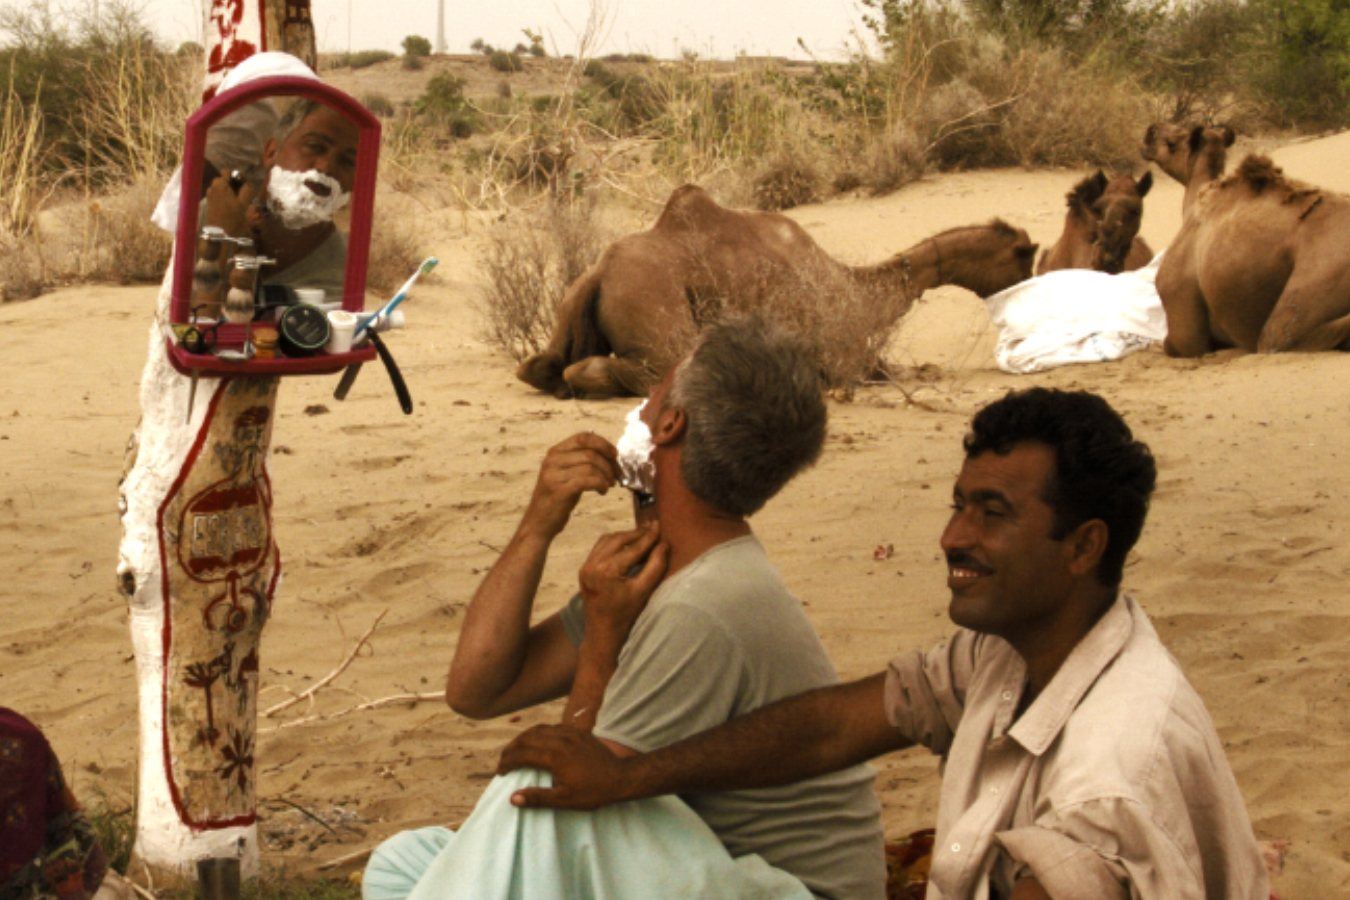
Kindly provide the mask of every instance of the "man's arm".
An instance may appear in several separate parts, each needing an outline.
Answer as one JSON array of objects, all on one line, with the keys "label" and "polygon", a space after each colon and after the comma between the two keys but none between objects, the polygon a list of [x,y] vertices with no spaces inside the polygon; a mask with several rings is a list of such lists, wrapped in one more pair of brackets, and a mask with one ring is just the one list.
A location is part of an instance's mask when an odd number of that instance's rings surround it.
[{"label": "man's arm", "polygon": [[524,767],[537,767],[552,772],[554,787],[519,791],[511,797],[514,805],[582,809],[592,809],[615,802],[665,794],[757,788],[786,784],[841,769],[911,743],[888,722],[884,706],[884,673],[850,683],[816,690],[777,702],[698,735],[644,755],[620,758],[589,734],[564,726],[538,726],[517,737],[503,752],[498,771],[502,773]]},{"label": "man's arm", "polygon": [[581,494],[587,490],[604,493],[618,480],[615,447],[597,435],[582,432],[551,448],[546,455],[530,503],[516,532],[475,593],[466,613],[447,679],[446,694],[450,707],[471,718],[490,718],[561,696],[571,684],[578,653],[565,633],[560,616],[554,614],[531,629],[529,623],[534,601],[551,542],[564,528]]},{"label": "man's arm", "polygon": [[[638,529],[604,536],[596,544],[579,574],[585,620],[584,638],[579,648],[575,675],[562,720],[564,724],[589,732],[594,727],[605,691],[617,667],[619,654],[636,620],[665,573],[668,557],[668,546],[660,541],[657,522],[653,520]],[[622,745],[606,742],[611,750],[625,756],[632,751]],[[632,572],[640,562],[641,569]]]}]

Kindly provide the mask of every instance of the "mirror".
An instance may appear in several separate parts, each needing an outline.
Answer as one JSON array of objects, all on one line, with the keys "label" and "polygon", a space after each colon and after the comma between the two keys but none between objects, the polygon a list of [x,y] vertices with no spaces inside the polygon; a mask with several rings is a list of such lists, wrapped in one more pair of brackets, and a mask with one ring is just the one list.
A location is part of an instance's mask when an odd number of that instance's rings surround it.
[{"label": "mirror", "polygon": [[188,120],[183,169],[183,192],[177,229],[172,322],[218,322],[239,325],[276,319],[286,307],[302,302],[326,309],[362,310],[379,135],[378,121],[354,99],[320,82],[303,78],[260,78],[213,98]]}]

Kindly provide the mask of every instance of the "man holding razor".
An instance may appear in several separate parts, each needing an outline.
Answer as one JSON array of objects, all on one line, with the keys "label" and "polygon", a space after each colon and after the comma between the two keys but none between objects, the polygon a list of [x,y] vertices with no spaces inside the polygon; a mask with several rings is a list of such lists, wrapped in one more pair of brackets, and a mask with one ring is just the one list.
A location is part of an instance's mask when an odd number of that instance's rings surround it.
[{"label": "man holding razor", "polygon": [[[563,722],[593,733],[620,756],[653,750],[781,698],[838,682],[836,674],[797,600],[788,593],[746,520],[820,454],[827,417],[816,368],[795,342],[758,324],[744,322],[709,328],[689,356],[658,385],[630,427],[640,448],[650,438],[650,460],[626,459],[609,442],[593,434],[579,434],[550,449],[518,531],[477,590],[465,618],[447,682],[447,699],[459,713],[490,718],[568,694]],[[869,768],[858,766],[769,790],[720,792],[634,804],[618,816],[558,818],[543,837],[529,830],[550,814],[514,810],[507,799],[520,784],[498,778],[458,835],[435,828],[397,835],[376,851],[365,873],[365,897],[557,896],[603,881],[608,896],[703,896],[708,889],[781,897],[881,897],[884,886],[879,809]],[[619,482],[624,467],[624,483],[654,501],[638,508],[638,528],[600,538],[580,572],[581,593],[564,610],[530,627],[530,615],[547,551],[585,491],[604,493]],[[516,857],[505,860],[495,850],[507,828],[518,833]],[[591,852],[578,852],[568,841],[580,829]],[[543,863],[560,867],[541,874],[531,869]]]}]

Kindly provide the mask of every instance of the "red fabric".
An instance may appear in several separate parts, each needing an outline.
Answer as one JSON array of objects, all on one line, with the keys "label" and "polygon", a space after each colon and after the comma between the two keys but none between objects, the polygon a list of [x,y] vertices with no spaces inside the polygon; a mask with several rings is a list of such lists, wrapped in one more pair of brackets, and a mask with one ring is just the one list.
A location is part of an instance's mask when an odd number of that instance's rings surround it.
[{"label": "red fabric", "polygon": [[12,710],[0,707],[0,897],[23,896],[57,897],[61,900],[82,900],[94,894],[106,871],[106,859],[88,823],[64,782],[59,763],[48,742],[36,726]]}]

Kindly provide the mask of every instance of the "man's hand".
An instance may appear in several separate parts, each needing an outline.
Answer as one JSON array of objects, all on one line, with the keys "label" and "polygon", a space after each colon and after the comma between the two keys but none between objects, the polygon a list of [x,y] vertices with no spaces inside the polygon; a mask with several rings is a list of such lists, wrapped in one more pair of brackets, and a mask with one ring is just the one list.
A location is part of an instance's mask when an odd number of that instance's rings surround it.
[{"label": "man's hand", "polygon": [[[605,535],[595,545],[578,573],[587,633],[601,631],[620,641],[625,640],[634,623],[664,575],[668,561],[668,545],[660,540],[658,522],[652,521],[636,529]],[[633,569],[640,564],[641,568],[634,574]]]},{"label": "man's hand", "polygon": [[518,736],[504,749],[496,772],[501,775],[520,768],[532,767],[549,771],[553,777],[553,788],[527,788],[512,793],[511,802],[518,807],[545,807],[584,810],[591,810],[623,799],[627,768],[624,760],[614,754],[598,739],[586,732],[567,726],[539,725]]},{"label": "man's hand", "polygon": [[588,490],[603,494],[618,481],[617,451],[611,443],[596,434],[587,432],[574,435],[551,448],[545,456],[532,496],[519,528],[551,540],[563,530],[582,493]]},{"label": "man's hand", "polygon": [[205,199],[206,206],[203,221],[204,225],[220,227],[231,237],[243,237],[248,235],[249,229],[246,214],[255,192],[252,184],[246,183],[237,191],[231,186],[229,176],[222,174],[211,183],[206,192]]}]

